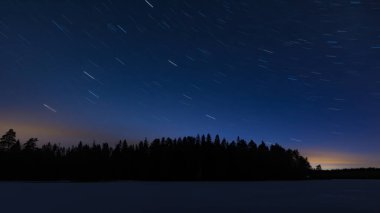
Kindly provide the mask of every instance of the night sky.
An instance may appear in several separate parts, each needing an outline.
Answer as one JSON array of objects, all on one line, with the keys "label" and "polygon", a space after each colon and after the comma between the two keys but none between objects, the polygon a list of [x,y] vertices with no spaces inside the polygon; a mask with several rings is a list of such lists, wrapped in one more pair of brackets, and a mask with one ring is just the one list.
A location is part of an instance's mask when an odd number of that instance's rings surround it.
[{"label": "night sky", "polygon": [[1,0],[0,5],[0,134],[11,128],[15,129],[18,138],[38,137],[41,143],[52,142],[70,145],[82,140],[89,143],[93,141],[114,143],[125,138],[131,142],[159,137],[174,137],[212,133],[233,140],[238,136],[258,142],[279,143],[286,147],[299,149],[313,164],[320,163],[323,168],[380,166],[380,1],[295,0],[291,1],[273,0],[89,0]]}]

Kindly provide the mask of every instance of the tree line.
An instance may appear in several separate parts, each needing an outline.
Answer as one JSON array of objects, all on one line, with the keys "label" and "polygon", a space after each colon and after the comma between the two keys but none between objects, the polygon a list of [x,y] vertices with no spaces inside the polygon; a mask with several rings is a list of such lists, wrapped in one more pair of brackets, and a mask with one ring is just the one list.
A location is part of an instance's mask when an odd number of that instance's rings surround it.
[{"label": "tree line", "polygon": [[248,141],[238,138],[232,142],[220,138],[217,134],[213,139],[209,134],[195,137],[169,138],[156,139],[150,142],[145,140],[135,144],[129,144],[126,140],[120,141],[115,146],[111,146],[107,143],[99,144],[84,144],[80,141],[76,146],[66,147],[50,143],[45,144],[39,147],[37,138],[31,138],[22,144],[16,138],[16,132],[12,128],[0,138],[0,162],[1,166],[0,179],[5,180],[77,180],[90,181],[113,180],[159,180],[163,181],[184,180],[217,180],[221,181],[236,180],[261,180],[284,179],[305,179],[310,175],[311,167],[307,159],[299,154],[298,150],[286,149],[277,144],[268,145],[263,142],[257,144],[253,141]]}]

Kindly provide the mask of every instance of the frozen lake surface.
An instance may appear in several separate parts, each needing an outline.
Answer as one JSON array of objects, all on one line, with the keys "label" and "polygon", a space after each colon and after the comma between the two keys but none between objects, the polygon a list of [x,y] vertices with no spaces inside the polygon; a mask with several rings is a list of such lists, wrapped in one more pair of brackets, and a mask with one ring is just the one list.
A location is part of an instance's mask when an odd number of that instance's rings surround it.
[{"label": "frozen lake surface", "polygon": [[193,212],[218,212],[222,213],[247,212],[308,212],[324,213],[329,212],[356,212],[365,213],[369,212],[380,213],[380,180],[328,180],[326,181],[266,182],[118,182],[96,183],[32,183],[10,182],[0,182],[0,211],[6,213],[20,212],[57,213],[83,213],[87,212],[94,213],[110,213],[153,212],[174,213]]}]

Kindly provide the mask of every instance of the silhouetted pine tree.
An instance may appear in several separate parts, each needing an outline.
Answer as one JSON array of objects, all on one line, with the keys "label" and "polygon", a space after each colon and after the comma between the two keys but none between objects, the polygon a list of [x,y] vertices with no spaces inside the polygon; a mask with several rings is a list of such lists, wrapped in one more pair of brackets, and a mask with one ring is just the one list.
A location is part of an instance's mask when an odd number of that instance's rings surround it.
[{"label": "silhouetted pine tree", "polygon": [[10,148],[10,147],[16,143],[16,132],[12,129],[11,129],[5,133],[0,139],[0,150],[6,150]]}]

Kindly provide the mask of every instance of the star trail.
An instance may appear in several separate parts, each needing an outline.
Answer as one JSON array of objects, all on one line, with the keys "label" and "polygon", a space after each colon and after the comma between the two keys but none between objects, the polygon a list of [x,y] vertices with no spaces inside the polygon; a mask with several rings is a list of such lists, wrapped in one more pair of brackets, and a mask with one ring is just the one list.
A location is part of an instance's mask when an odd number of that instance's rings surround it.
[{"label": "star trail", "polygon": [[238,137],[271,143],[279,143],[292,148],[297,148],[308,157],[312,163],[317,161],[327,168],[345,167],[380,166],[380,46],[380,3],[376,1],[350,1],[336,0],[294,1],[272,0],[259,1],[240,0],[180,1],[168,0],[84,0],[42,1],[2,0],[0,4],[0,130],[15,129],[21,141],[31,137],[38,137],[41,142],[51,141],[69,145],[79,142],[106,141],[112,143],[122,139],[136,142],[145,138],[174,137],[201,134],[218,134],[229,139]]}]

